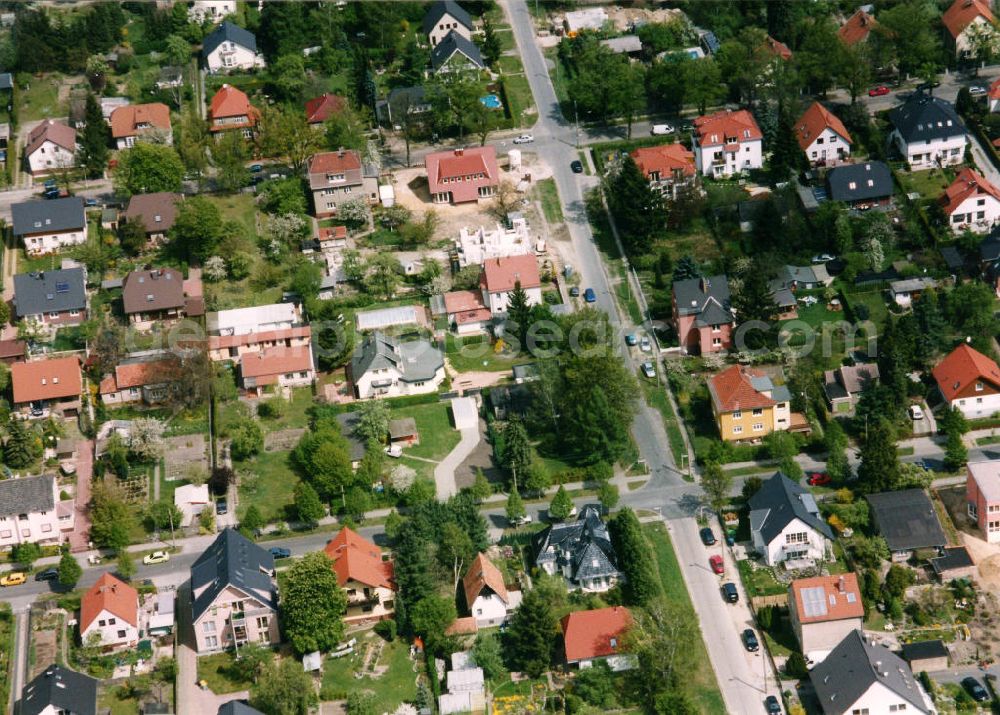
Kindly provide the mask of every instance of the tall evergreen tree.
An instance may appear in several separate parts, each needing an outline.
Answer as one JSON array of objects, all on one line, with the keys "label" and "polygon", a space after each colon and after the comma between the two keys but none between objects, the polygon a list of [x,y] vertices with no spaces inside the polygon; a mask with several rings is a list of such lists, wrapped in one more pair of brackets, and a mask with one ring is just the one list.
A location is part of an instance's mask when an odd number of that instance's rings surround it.
[{"label": "tall evergreen tree", "polygon": [[920,300],[915,303],[913,314],[919,327],[922,339],[917,342],[916,349],[917,353],[916,358],[926,365],[930,364],[938,352],[945,346],[949,329],[942,311],[937,290],[929,289],[922,294]]},{"label": "tall evergreen tree", "polygon": [[505,512],[508,522],[512,523],[522,518],[526,515],[524,504],[517,490],[511,488],[505,507]]},{"label": "tall evergreen tree", "polygon": [[777,182],[786,180],[790,174],[794,174],[803,162],[803,153],[798,143],[794,126],[795,119],[789,109],[783,106],[779,106],[777,123],[769,166],[772,179]]},{"label": "tall evergreen tree", "polygon": [[502,46],[493,24],[488,15],[483,15],[483,36],[481,42],[481,49],[483,58],[490,67],[493,67],[498,60],[502,52]]},{"label": "tall evergreen tree", "polygon": [[869,426],[868,435],[860,450],[861,461],[858,470],[858,481],[862,490],[867,493],[890,491],[896,488],[900,479],[900,469],[896,447],[894,429],[887,419],[878,419],[875,424]]},{"label": "tall evergreen tree", "polygon": [[31,466],[42,454],[43,448],[41,437],[36,429],[23,420],[17,419],[10,419],[7,429],[7,440],[4,446],[4,460],[8,466],[14,469],[20,469]]},{"label": "tall evergreen tree", "polygon": [[85,104],[85,123],[80,142],[79,161],[88,178],[98,178],[102,176],[109,157],[109,141],[110,137],[107,124],[104,119],[100,105],[94,93],[88,93]]},{"label": "tall evergreen tree", "polygon": [[968,460],[968,453],[962,437],[961,433],[957,431],[950,431],[947,436],[944,455],[944,467],[950,471],[956,471],[964,467]]},{"label": "tall evergreen tree", "polygon": [[630,605],[642,606],[662,594],[656,567],[651,556],[652,550],[642,531],[639,521],[632,509],[625,507],[609,521],[609,531],[618,559],[618,563],[625,576],[622,589],[625,602]]},{"label": "tall evergreen tree", "polygon": [[666,224],[667,216],[661,194],[652,189],[635,162],[630,156],[626,156],[621,165],[617,174],[608,183],[607,200],[626,250],[631,255],[639,255],[648,252],[654,238],[662,233]]},{"label": "tall evergreen tree", "polygon": [[891,421],[901,417],[906,404],[909,379],[907,375],[909,360],[906,348],[906,342],[900,334],[896,317],[889,316],[878,340],[879,384],[887,389],[885,393],[889,401],[890,413],[886,415]]},{"label": "tall evergreen tree", "polygon": [[[733,297],[733,308],[735,309],[737,322],[742,324],[752,320],[771,326],[778,309],[774,299],[767,272],[761,262],[756,262],[744,275],[742,285]],[[744,334],[745,346],[736,346],[740,349],[758,349],[775,343],[777,336],[772,329],[747,330]]]},{"label": "tall evergreen tree", "polygon": [[531,447],[527,432],[521,420],[516,418],[508,421],[502,432],[503,446],[502,452],[500,456],[503,466],[511,473],[513,489],[517,489],[518,479],[523,477],[524,473],[531,461]]},{"label": "tall evergreen tree", "polygon": [[531,589],[526,594],[519,608],[515,611],[506,635],[506,652],[512,668],[527,673],[530,677],[537,678],[550,667],[555,651],[555,645],[558,641],[558,621],[545,595],[538,589]]},{"label": "tall evergreen tree", "polygon": [[527,335],[531,322],[531,314],[532,308],[529,304],[527,294],[518,279],[515,283],[514,289],[509,295],[508,301],[507,324],[512,326],[520,345],[521,350],[527,350]]},{"label": "tall evergreen tree", "polygon": [[568,518],[573,508],[573,503],[564,486],[560,485],[549,506],[548,511],[550,519],[558,521],[562,521]]}]

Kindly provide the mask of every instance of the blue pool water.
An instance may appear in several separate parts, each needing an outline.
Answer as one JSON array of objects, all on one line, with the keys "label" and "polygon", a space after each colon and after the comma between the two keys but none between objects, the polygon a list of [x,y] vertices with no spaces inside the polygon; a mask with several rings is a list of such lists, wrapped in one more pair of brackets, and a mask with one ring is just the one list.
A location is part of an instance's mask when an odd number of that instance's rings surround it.
[{"label": "blue pool water", "polygon": [[480,102],[486,107],[490,109],[499,109],[502,105],[500,98],[495,94],[489,94],[480,98]]}]

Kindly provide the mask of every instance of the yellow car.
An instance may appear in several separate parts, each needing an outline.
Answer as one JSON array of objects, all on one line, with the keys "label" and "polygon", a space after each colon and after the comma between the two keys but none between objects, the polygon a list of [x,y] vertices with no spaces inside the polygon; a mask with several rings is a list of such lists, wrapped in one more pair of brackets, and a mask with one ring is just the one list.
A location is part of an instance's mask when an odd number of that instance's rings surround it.
[{"label": "yellow car", "polygon": [[11,586],[21,585],[25,583],[27,579],[26,573],[21,572],[12,572],[0,577],[0,586],[4,587]]},{"label": "yellow car", "polygon": [[155,551],[147,555],[143,559],[143,563],[147,565],[158,564],[167,562],[171,555],[166,551],[160,551]]}]

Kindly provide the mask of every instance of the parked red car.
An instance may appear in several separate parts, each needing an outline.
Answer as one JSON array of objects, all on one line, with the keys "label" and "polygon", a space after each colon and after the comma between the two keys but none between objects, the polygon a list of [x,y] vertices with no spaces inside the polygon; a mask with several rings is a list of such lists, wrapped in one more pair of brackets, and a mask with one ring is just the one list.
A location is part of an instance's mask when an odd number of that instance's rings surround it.
[{"label": "parked red car", "polygon": [[723,558],[719,555],[712,555],[709,560],[712,571],[716,574],[720,575],[724,573],[724,569]]},{"label": "parked red car", "polygon": [[826,472],[814,472],[809,474],[808,479],[808,484],[812,486],[820,486],[828,484],[831,482],[831,478]]},{"label": "parked red car", "polygon": [[874,97],[886,95],[890,93],[890,89],[885,84],[869,89],[868,94],[870,97]]}]

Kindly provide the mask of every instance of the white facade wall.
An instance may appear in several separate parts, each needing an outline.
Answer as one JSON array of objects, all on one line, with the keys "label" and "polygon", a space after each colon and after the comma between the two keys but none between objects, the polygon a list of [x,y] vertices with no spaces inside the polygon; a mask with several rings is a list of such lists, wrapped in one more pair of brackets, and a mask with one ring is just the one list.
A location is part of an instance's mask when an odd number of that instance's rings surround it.
[{"label": "white facade wall", "polygon": [[958,234],[968,230],[978,233],[986,233],[996,224],[1000,221],[1000,201],[990,195],[970,197],[961,203],[951,214],[948,218],[949,225],[954,233]]},{"label": "white facade wall", "polygon": [[40,255],[57,252],[66,247],[82,244],[86,241],[87,233],[85,227],[78,230],[47,234],[31,234],[23,236],[26,253],[30,255]]},{"label": "white facade wall", "polygon": [[0,548],[13,546],[24,543],[34,543],[57,542],[61,540],[61,530],[56,507],[49,511],[6,517],[0,517]]},{"label": "white facade wall", "polygon": [[[881,683],[877,682],[872,684],[866,692],[852,704],[848,705],[843,703],[838,705],[837,712],[852,713],[866,713],[870,715],[889,715],[890,711],[894,715],[899,712],[910,713],[921,712],[915,709],[912,704]],[[915,676],[911,681],[925,703],[926,709],[922,712],[930,713],[936,712],[928,697],[924,692]]]},{"label": "white facade wall", "polygon": [[237,69],[251,69],[264,67],[265,63],[261,55],[254,53],[249,49],[230,41],[224,41],[206,57],[206,66],[210,72],[227,71]]},{"label": "white facade wall", "polygon": [[104,647],[114,649],[133,646],[138,643],[139,635],[137,625],[133,625],[105,609],[101,611],[88,627],[81,634],[81,640],[86,643],[91,634],[99,633],[101,637],[100,644]]},{"label": "white facade wall", "polygon": [[431,47],[435,47],[453,30],[459,35],[463,36],[467,40],[472,41],[471,31],[449,14],[445,13],[434,27],[428,32],[428,37]]},{"label": "white facade wall", "polygon": [[237,624],[245,628],[245,636],[239,639],[240,644],[247,642],[274,644],[280,642],[277,612],[234,587],[229,587],[218,596],[212,606],[205,611],[197,621],[193,624],[196,638],[196,649],[198,653],[215,652],[233,647],[235,642],[233,628],[230,624],[232,613],[243,614],[243,620]]},{"label": "white facade wall", "polygon": [[[791,557],[798,558],[807,558],[821,561],[825,560],[827,540],[824,536],[798,519],[793,519],[770,543],[765,544],[759,532],[753,532],[752,537],[755,549],[764,555],[766,564],[773,566],[783,562]],[[792,542],[789,535],[806,533],[806,542]]]},{"label": "white facade wall", "polygon": [[827,127],[805,150],[806,156],[811,164],[826,161],[833,161],[845,159],[850,157],[851,145],[831,129]]},{"label": "white facade wall", "polygon": [[199,23],[207,19],[214,23],[218,23],[227,15],[235,14],[236,10],[236,4],[235,0],[195,0],[188,12],[188,16],[191,21]]},{"label": "white facade wall", "polygon": [[[694,145],[695,165],[699,172],[706,176],[717,177],[726,177],[753,169],[763,168],[763,161],[762,140],[753,140],[739,143],[736,151],[726,151],[722,145],[707,147],[701,147],[696,141]],[[719,164],[714,164],[716,157],[722,160]]]},{"label": "white facade wall", "polygon": [[1000,394],[984,394],[978,397],[959,398],[951,401],[951,406],[959,410],[962,414],[968,418],[982,418],[989,417],[995,413],[1000,411]]},{"label": "white facade wall", "polygon": [[[494,317],[502,317],[506,315],[509,303],[510,292],[506,291],[496,292],[487,292],[485,290],[483,294],[487,305]],[[542,303],[542,292],[540,287],[526,288],[525,290],[528,306],[538,305]]]},{"label": "white facade wall", "polygon": [[857,618],[801,624],[794,618],[793,627],[798,636],[803,653],[816,663],[820,662],[847,636],[854,630],[862,630],[863,622],[861,618]]},{"label": "white facade wall", "polygon": [[616,655],[592,659],[582,660],[577,663],[579,669],[583,670],[591,667],[599,663],[606,663],[613,672],[620,672],[632,669],[635,665],[635,659],[632,655],[626,654]]},{"label": "white facade wall", "polygon": [[504,601],[495,593],[491,593],[488,595],[479,595],[470,606],[470,613],[476,620],[477,626],[482,627],[498,626],[506,621],[507,617],[507,607]]},{"label": "white facade wall", "polygon": [[[956,57],[960,58],[967,57],[974,55],[975,51],[977,35],[982,37],[987,31],[995,36],[995,32],[987,19],[981,16],[976,16],[962,31],[958,37],[954,39],[955,51]],[[988,7],[993,3],[987,3]]]},{"label": "white facade wall", "polygon": [[[409,395],[424,394],[436,391],[445,377],[444,367],[443,366],[436,371],[433,379],[420,382],[405,382],[400,379],[400,374],[397,370],[390,368],[378,371],[371,370],[360,376],[355,376],[357,393],[360,399],[365,399],[375,397],[392,397]],[[391,379],[391,384],[387,386],[372,387],[372,382],[381,383]]]},{"label": "white facade wall", "polygon": [[47,140],[27,157],[30,173],[35,174],[71,167],[75,165],[75,153],[67,150],[51,141]]},{"label": "white facade wall", "polygon": [[911,169],[926,169],[962,163],[968,139],[964,133],[944,139],[937,139],[929,141],[921,141],[908,144],[895,129],[891,137],[900,152],[906,159]]}]

